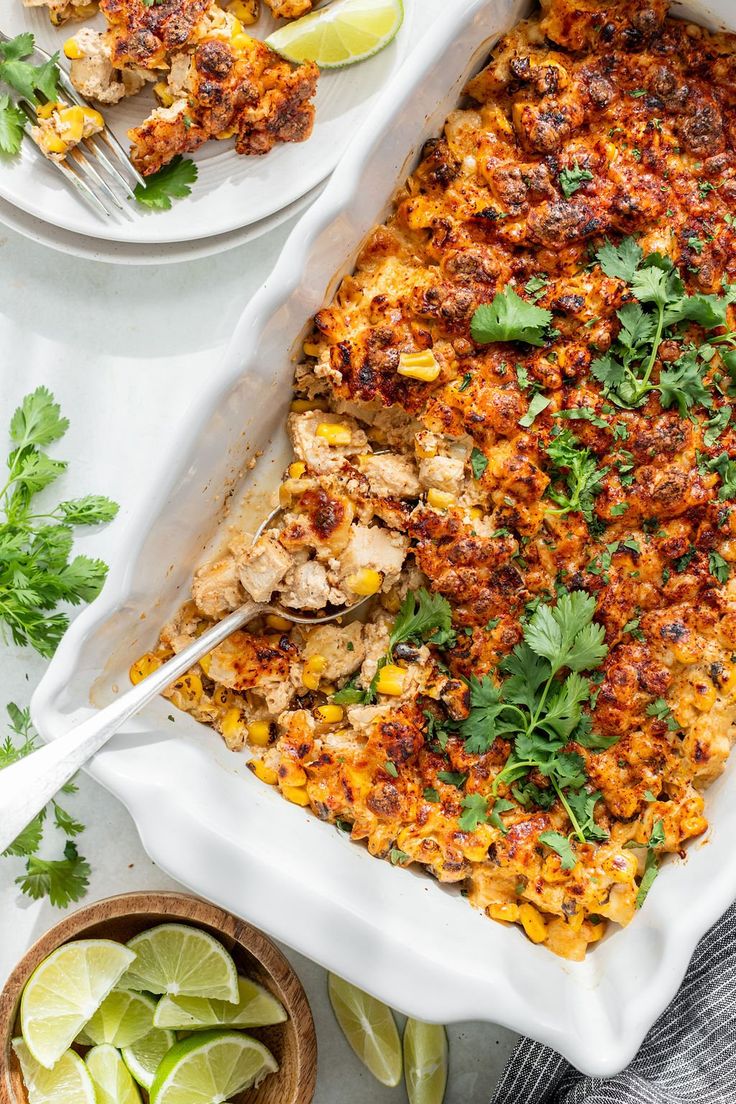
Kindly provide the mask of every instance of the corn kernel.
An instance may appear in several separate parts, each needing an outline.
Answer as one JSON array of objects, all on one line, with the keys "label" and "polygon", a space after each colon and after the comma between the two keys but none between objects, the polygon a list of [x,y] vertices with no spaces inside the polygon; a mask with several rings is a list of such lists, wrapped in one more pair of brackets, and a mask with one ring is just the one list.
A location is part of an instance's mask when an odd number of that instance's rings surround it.
[{"label": "corn kernel", "polygon": [[253,760],[248,765],[252,771],[260,780],[269,785],[276,785],[278,778],[276,771],[269,767],[261,760]]},{"label": "corn kernel", "polygon": [[322,722],[329,724],[339,723],[344,718],[344,711],[342,707],[336,704],[327,704],[317,708],[316,712]]},{"label": "corn kernel", "polygon": [[242,24],[251,25],[257,21],[259,13],[259,4],[258,0],[230,0],[227,5],[228,11],[238,19]]},{"label": "corn kernel", "polygon": [[620,883],[629,883],[633,882],[637,867],[637,861],[635,857],[629,853],[619,853],[609,858],[603,863],[603,867],[610,877],[612,881]]},{"label": "corn kernel", "polygon": [[322,400],[295,399],[291,402],[290,407],[291,412],[300,413],[308,412],[317,410],[322,411],[326,411],[326,402]]},{"label": "corn kernel", "polygon": [[374,569],[365,568],[349,576],[346,581],[349,588],[356,594],[362,596],[369,596],[378,592],[382,586],[383,580],[383,575]]},{"label": "corn kernel", "polygon": [[477,521],[482,520],[484,515],[482,510],[478,507],[472,507],[468,512],[469,516],[473,521]]},{"label": "corn kernel", "polygon": [[463,847],[462,850],[463,855],[469,862],[481,862],[488,858],[488,842],[484,844],[474,844]]},{"label": "corn kernel", "polygon": [[426,431],[421,431],[415,435],[415,452],[418,458],[422,459],[435,457],[437,453],[437,445],[436,440],[432,434]]},{"label": "corn kernel", "polygon": [[352,432],[350,426],[332,423],[320,423],[317,427],[315,433],[316,436],[326,441],[329,446],[349,445],[352,439]]},{"label": "corn kernel", "polygon": [[709,712],[712,708],[716,701],[717,695],[717,690],[711,683],[699,682],[693,688],[692,703],[699,712]]},{"label": "corn kernel", "polygon": [[233,137],[238,131],[238,126],[233,126],[215,135],[216,140],[227,140]]},{"label": "corn kernel", "polygon": [[702,834],[708,827],[708,821],[702,816],[696,815],[683,818],[680,822],[680,828],[683,838],[690,838]]},{"label": "corn kernel", "polygon": [[302,677],[302,682],[304,686],[311,690],[317,690],[319,686],[321,676],[325,669],[327,664],[327,659],[323,656],[318,654],[313,656],[306,661]]},{"label": "corn kernel", "polygon": [[289,476],[293,479],[298,479],[302,477],[307,469],[307,465],[302,461],[298,461],[291,464],[288,469]]},{"label": "corn kernel", "polygon": [[64,153],[69,149],[70,143],[55,133],[44,136],[42,144],[46,151],[56,153]]},{"label": "corn kernel", "polygon": [[129,677],[132,684],[136,685],[146,678],[161,665],[161,660],[151,652],[147,652],[132,664],[129,671]]},{"label": "corn kernel", "polygon": [[237,34],[232,35],[230,39],[230,45],[234,51],[243,53],[247,51],[253,40],[246,34],[241,32]]},{"label": "corn kernel", "polygon": [[104,127],[104,119],[101,113],[93,108],[83,107],[82,109],[85,119],[95,127],[101,129]]},{"label": "corn kernel", "polygon": [[167,107],[171,106],[174,102],[174,98],[173,94],[168,86],[165,82],[160,81],[154,84],[154,92],[162,106]]},{"label": "corn kernel", "polygon": [[289,801],[297,805],[304,807],[309,806],[309,797],[305,788],[296,786],[284,786],[281,791],[284,797]]},{"label": "corn kernel", "polygon": [[295,787],[300,787],[305,785],[307,780],[307,775],[300,763],[289,757],[283,757],[280,761],[278,769],[279,782],[282,788]]},{"label": "corn kernel", "polygon": [[540,943],[544,941],[547,935],[546,924],[542,916],[534,906],[526,902],[519,907],[519,919],[528,938],[535,943]]},{"label": "corn kernel", "polygon": [[427,494],[427,504],[433,508],[444,511],[456,502],[455,496],[450,493],[439,490],[435,488],[430,488]]},{"label": "corn kernel", "polygon": [[490,904],[486,909],[487,914],[493,919],[513,923],[519,920],[520,906],[514,902],[507,902],[505,903]]},{"label": "corn kernel", "polygon": [[50,101],[45,104],[39,105],[37,109],[37,116],[42,119],[49,118],[56,110],[62,106],[58,101]]},{"label": "corn kernel", "polygon": [[265,620],[268,627],[277,631],[282,632],[290,630],[293,626],[289,620],[281,616],[274,614],[269,614]]},{"label": "corn kernel", "polygon": [[79,59],[85,56],[83,51],[74,37],[71,37],[66,40],[63,46],[63,52],[68,59],[75,60]]},{"label": "corn kernel", "polygon": [[319,346],[313,343],[305,342],[303,345],[303,350],[305,355],[313,357],[319,357],[321,351]]},{"label": "corn kernel", "polygon": [[221,731],[224,738],[229,742],[239,739],[242,734],[245,727],[242,716],[241,710],[237,708],[230,708],[225,714],[221,723]]},{"label": "corn kernel", "polygon": [[590,930],[588,936],[588,941],[591,943],[599,941],[605,935],[607,928],[607,923],[604,921],[600,921],[599,923],[590,925]]},{"label": "corn kernel", "polygon": [[410,378],[426,382],[432,382],[437,379],[440,373],[440,366],[430,349],[419,353],[400,353],[398,374]]},{"label": "corn kernel", "polygon": [[65,136],[68,141],[79,142],[83,135],[84,125],[85,119],[82,107],[77,105],[60,110],[59,115],[59,119],[64,124]]},{"label": "corn kernel", "polygon": [[208,653],[199,660],[199,664],[203,671],[206,676],[210,676],[209,675],[212,659],[212,652]]},{"label": "corn kernel", "polygon": [[201,680],[196,674],[188,673],[176,681],[171,688],[169,696],[173,704],[179,709],[186,710],[196,703],[201,698],[203,691]]},{"label": "corn kernel", "polygon": [[270,724],[266,721],[254,721],[249,724],[247,729],[249,742],[255,746],[264,747],[268,745],[270,740]]},{"label": "corn kernel", "polygon": [[403,692],[406,675],[406,671],[398,666],[391,664],[387,664],[379,671],[375,689],[380,693],[392,696],[400,696]]}]

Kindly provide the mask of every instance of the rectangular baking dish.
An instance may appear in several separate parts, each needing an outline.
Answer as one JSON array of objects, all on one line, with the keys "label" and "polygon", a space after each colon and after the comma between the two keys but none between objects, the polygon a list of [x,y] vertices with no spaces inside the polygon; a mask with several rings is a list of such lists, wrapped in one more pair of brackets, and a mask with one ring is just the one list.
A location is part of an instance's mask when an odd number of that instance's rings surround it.
[{"label": "rectangular baking dish", "polygon": [[[336,831],[257,781],[215,733],[180,713],[171,724],[169,703],[159,700],[94,759],[89,771],[130,809],[150,857],[173,878],[248,920],[403,1012],[438,1023],[477,1019],[497,1022],[549,1044],[590,1075],[608,1076],[624,1068],[678,987],[699,939],[736,896],[734,762],[708,793],[710,832],[683,860],[666,864],[637,920],[605,938],[582,964],[567,962],[528,942],[517,928],[494,924],[426,876],[377,861]],[[414,162],[425,139],[439,132],[468,77],[481,66],[493,41],[529,10],[528,0],[453,0],[445,17],[431,28],[395,81],[386,89],[323,194],[293,232],[274,271],[241,318],[224,360],[209,382],[208,397],[179,428],[180,460],[175,470],[160,470],[120,532],[117,553],[102,595],[69,630],[32,701],[33,721],[45,739],[53,739],[127,685],[128,664],[155,642],[159,627],[189,594],[191,576],[224,516],[245,489],[244,517],[262,518],[288,454],[283,428],[293,372],[293,353],[308,321],[352,264],[363,236],[385,215],[392,193]],[[731,12],[731,0],[721,0],[710,7],[676,5],[674,12],[714,27]],[[246,465],[261,453],[254,472]]]}]

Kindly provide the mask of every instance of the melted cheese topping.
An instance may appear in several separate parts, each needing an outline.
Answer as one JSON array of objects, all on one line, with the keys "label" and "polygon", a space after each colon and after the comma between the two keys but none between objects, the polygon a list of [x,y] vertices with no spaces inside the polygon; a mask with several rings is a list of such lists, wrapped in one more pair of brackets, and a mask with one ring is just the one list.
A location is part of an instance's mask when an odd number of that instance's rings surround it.
[{"label": "melted cheese topping", "polygon": [[[331,305],[319,312],[299,370],[289,428],[296,455],[280,492],[287,518],[252,546],[236,533],[223,557],[196,572],[192,600],[163,632],[157,651],[138,663],[136,678],[250,595],[313,610],[377,591],[367,621],[304,630],[272,617],[232,637],[168,692],[174,702],[220,730],[233,749],[249,744],[255,774],[325,820],[339,823],[376,856],[422,865],[440,881],[462,882],[472,903],[564,956],[580,959],[611,923],[632,919],[651,832],[661,822],[661,852],[675,853],[706,829],[702,791],[724,768],[736,721],[736,597],[729,567],[736,559],[736,518],[707,459],[736,452],[729,415],[719,437],[704,424],[729,403],[729,381],[718,353],[709,364],[710,408],[664,409],[655,390],[634,410],[607,402],[589,368],[614,342],[628,288],[592,261],[603,240],[635,234],[645,254],[658,249],[678,265],[689,292],[717,293],[736,273],[732,215],[736,193],[736,38],[665,18],[665,2],[550,0],[539,19],[523,23],[504,38],[398,196],[392,218],[372,232]],[[513,809],[469,832],[459,826],[464,795],[488,795],[511,750],[501,737],[482,755],[470,754],[457,734],[440,746],[428,726],[467,716],[469,676],[492,673],[520,639],[530,603],[554,601],[558,586],[594,594],[608,647],[590,710],[594,731],[616,742],[605,751],[570,745],[584,760],[604,841],[576,845],[577,864],[569,871],[538,836],[548,830],[570,834],[568,817],[558,801],[523,806],[503,787]],[[335,705],[331,695],[346,682],[365,690],[374,678],[402,597],[423,585],[451,602],[456,646],[400,646],[379,679],[375,703]],[[476,344],[469,333],[473,311],[509,285],[553,314],[554,336],[538,348],[516,343]],[[600,476],[590,515],[558,510],[549,495],[565,487],[546,450],[562,425],[593,455]],[[565,197],[559,173],[576,165],[588,175]],[[536,390],[550,401],[530,426],[525,415]],[[676,354],[666,340],[659,348],[654,380]],[[448,772],[468,776],[460,789],[445,778]],[[407,363],[427,379],[401,373]]]}]

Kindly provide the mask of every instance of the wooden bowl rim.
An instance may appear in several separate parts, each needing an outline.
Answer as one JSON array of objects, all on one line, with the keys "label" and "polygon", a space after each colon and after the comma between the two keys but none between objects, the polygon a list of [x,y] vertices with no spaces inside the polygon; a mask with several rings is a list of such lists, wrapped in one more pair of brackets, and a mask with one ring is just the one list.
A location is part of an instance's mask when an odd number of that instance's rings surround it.
[{"label": "wooden bowl rim", "polygon": [[[288,986],[292,988],[287,1007],[294,1030],[296,1055],[299,1077],[293,1098],[283,1099],[282,1104],[311,1104],[316,1087],[317,1047],[316,1032],[310,1006],[298,975],[281,951],[265,934],[242,919],[199,897],[174,891],[137,891],[110,896],[86,905],[60,920],[36,940],[13,969],[0,993],[0,1104],[24,1104],[12,1090],[9,1079],[10,1049],[22,991],[32,972],[53,950],[79,936],[86,928],[125,917],[143,916],[150,913],[170,917],[171,922],[201,924],[221,932],[224,937],[238,944],[259,963],[281,992]],[[226,928],[234,924],[238,934],[228,934]]]}]

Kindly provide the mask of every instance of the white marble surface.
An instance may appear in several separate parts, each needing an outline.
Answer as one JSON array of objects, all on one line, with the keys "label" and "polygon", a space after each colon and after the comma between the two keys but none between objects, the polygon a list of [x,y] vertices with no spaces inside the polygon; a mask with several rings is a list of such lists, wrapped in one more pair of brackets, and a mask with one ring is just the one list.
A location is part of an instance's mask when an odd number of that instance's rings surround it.
[{"label": "white marble surface", "polygon": [[[54,453],[71,464],[61,487],[65,496],[96,491],[118,499],[122,507],[119,520],[107,529],[87,534],[78,543],[80,550],[105,557],[114,553],[115,536],[133,502],[123,499],[123,488],[145,484],[166,461],[172,447],[170,429],[191,403],[196,403],[244,304],[268,273],[292,225],[288,224],[260,240],[217,257],[169,267],[115,267],[62,256],[0,228],[0,443],[4,450],[7,420],[23,394],[42,383],[52,388],[73,425]],[[79,794],[68,803],[88,827],[78,843],[93,869],[89,900],[128,890],[162,888],[174,885],[147,858],[128,813],[90,778],[82,777]],[[336,1026],[326,999],[324,970],[286,949],[307,990],[316,1020],[321,1054],[316,1104],[398,1104],[406,1099],[403,1088],[384,1089],[358,1064]],[[479,1104],[488,1100],[500,1070],[514,1043],[514,1034],[484,1023],[451,1026],[451,1071],[447,1104]],[[28,945],[61,916],[57,909],[24,899],[13,882],[21,870],[20,860],[0,859],[0,984]],[[0,715],[7,701],[26,704],[45,664],[29,650],[0,647]]]}]

